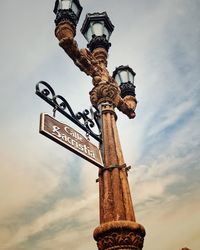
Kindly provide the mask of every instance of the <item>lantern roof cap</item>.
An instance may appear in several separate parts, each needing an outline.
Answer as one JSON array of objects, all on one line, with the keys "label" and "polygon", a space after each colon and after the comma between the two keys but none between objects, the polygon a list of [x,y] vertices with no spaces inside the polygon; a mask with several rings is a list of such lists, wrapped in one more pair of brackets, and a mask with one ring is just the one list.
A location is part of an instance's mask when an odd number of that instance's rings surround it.
[{"label": "lantern roof cap", "polygon": [[104,21],[105,25],[110,32],[111,34],[114,29],[114,26],[111,21],[106,12],[98,13],[100,12],[97,12],[93,13],[89,13],[87,14],[82,26],[81,31],[83,35],[88,30],[90,22],[95,21]]},{"label": "lantern roof cap", "polygon": [[[73,1],[77,6],[80,10],[80,12],[81,12],[83,8],[82,7],[80,4],[79,0],[71,0],[71,3]],[[58,9],[59,3],[60,0],[56,0],[53,12],[56,14]]]},{"label": "lantern roof cap", "polygon": [[137,74],[133,71],[132,67],[131,69],[128,65],[124,66],[122,65],[118,67],[116,67],[116,68],[113,72],[113,78],[115,78],[115,76],[116,76],[118,72],[122,71],[126,71],[127,70],[134,76]]}]

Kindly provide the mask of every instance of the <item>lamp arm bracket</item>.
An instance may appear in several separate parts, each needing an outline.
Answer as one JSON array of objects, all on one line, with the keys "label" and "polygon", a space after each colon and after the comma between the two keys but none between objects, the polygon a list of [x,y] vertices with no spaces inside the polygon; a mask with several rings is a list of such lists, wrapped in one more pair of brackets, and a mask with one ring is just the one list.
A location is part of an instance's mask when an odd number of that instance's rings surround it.
[{"label": "lamp arm bracket", "polygon": [[127,96],[123,98],[120,97],[119,101],[117,106],[118,110],[125,114],[131,119],[135,118],[135,110],[137,105],[137,101],[135,97],[133,96]]},{"label": "lamp arm bracket", "polygon": [[81,71],[85,72],[85,73],[93,78],[96,76],[101,76],[101,70],[102,70],[98,62],[95,57],[94,57],[90,51],[85,48],[83,48],[79,50],[79,53],[77,58],[75,58],[74,62],[76,66],[78,66]]},{"label": "lamp arm bracket", "polygon": [[62,21],[56,26],[55,33],[56,36],[59,41],[59,44],[64,50],[71,59],[72,59],[76,66],[78,66],[80,70],[91,76],[93,78],[96,76],[101,76],[101,68],[98,61],[92,53],[88,50],[84,48],[85,49],[79,49],[78,46],[77,42],[74,38],[76,33],[76,28],[71,22],[67,21]]},{"label": "lamp arm bracket", "polygon": [[61,39],[59,43],[60,47],[62,47],[66,53],[73,61],[76,66],[82,71],[93,78],[96,76],[101,76],[101,73],[102,69],[99,64],[99,63],[89,50],[88,50],[85,48],[79,49],[76,40],[72,37],[65,37]]}]

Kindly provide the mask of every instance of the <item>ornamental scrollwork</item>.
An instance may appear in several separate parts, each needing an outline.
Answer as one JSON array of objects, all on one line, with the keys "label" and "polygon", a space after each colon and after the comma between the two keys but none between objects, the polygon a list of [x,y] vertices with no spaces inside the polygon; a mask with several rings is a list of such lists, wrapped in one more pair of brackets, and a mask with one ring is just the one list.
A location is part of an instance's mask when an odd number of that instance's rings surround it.
[{"label": "ornamental scrollwork", "polygon": [[[97,108],[96,111],[92,111],[92,118],[89,117],[90,112],[86,109],[82,112],[77,112],[79,113],[75,114],[70,105],[64,97],[60,95],[56,95],[54,90],[53,89],[48,83],[44,81],[40,81],[36,86],[36,94],[44,100],[53,107],[53,110],[54,116],[56,111],[60,112],[62,114],[78,126],[83,130],[85,131],[87,136],[90,136],[97,140],[97,141],[101,143],[102,142],[100,129],[99,120],[99,112]],[[99,131],[99,134],[97,134],[91,130],[94,128],[96,124],[97,129],[95,129]]]},{"label": "ornamental scrollwork", "polygon": [[97,60],[96,59],[89,50],[85,49],[80,49],[79,51],[78,45],[75,39],[74,38],[76,32],[75,31],[75,26],[73,25],[69,22],[63,21],[56,27],[55,34],[59,41],[59,44],[73,61],[74,62],[76,66],[78,66],[80,70],[85,72],[86,74],[91,76],[92,78],[96,75],[100,75],[101,70]]},{"label": "ornamental scrollwork", "polygon": [[73,61],[77,67],[88,75],[92,77],[94,87],[90,93],[90,98],[93,106],[97,108],[99,104],[104,102],[108,102],[125,114],[130,118],[135,118],[135,109],[137,102],[135,96],[126,95],[124,98],[125,93],[129,93],[129,89],[121,89],[110,75],[107,69],[107,58],[108,54],[106,50],[101,48],[96,48],[92,53],[87,49],[79,49],[76,40],[74,39],[76,32],[75,26],[68,21],[61,21],[56,27],[55,34],[59,41],[59,44]]},{"label": "ornamental scrollwork", "polygon": [[98,107],[99,104],[108,102],[114,105],[114,106],[118,106],[119,100],[119,93],[120,91],[118,86],[112,83],[106,82],[100,82],[99,85],[94,87],[90,93],[90,99],[93,106]]}]

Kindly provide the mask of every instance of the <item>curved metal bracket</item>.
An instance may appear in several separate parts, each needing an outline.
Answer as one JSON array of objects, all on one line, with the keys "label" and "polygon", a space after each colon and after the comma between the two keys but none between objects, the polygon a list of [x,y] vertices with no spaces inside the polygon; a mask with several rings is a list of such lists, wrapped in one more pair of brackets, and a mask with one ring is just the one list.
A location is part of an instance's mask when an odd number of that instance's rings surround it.
[{"label": "curved metal bracket", "polygon": [[[102,143],[100,128],[100,125],[97,118],[99,113],[98,109],[96,111],[92,113],[92,118],[89,117],[90,112],[86,109],[82,112],[78,112],[77,114],[74,113],[71,107],[65,98],[60,95],[56,95],[54,90],[48,83],[44,81],[41,81],[37,83],[36,87],[36,91],[35,93],[54,108],[54,111],[58,111],[79,127],[86,132],[86,134],[92,137],[99,142]],[[95,123],[97,125],[99,132],[99,134],[94,133],[91,129],[95,127]],[[80,121],[82,118],[83,122]]]}]

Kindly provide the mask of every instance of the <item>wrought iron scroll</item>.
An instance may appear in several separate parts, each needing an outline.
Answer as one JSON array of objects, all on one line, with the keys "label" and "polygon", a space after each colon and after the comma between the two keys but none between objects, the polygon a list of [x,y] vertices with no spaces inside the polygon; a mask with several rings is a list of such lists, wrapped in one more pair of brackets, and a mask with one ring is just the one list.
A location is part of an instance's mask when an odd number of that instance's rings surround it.
[{"label": "wrought iron scroll", "polygon": [[[44,81],[41,81],[37,83],[36,88],[36,94],[49,104],[54,108],[54,112],[57,111],[59,112],[70,120],[87,133],[85,134],[89,136],[90,136],[97,140],[97,141],[101,143],[102,141],[101,136],[99,119],[100,117],[99,112],[97,109],[94,113],[94,111],[90,111],[90,113],[86,108],[83,112],[79,112],[76,114],[74,113],[71,107],[65,98],[60,95],[56,95],[54,90],[48,83]],[[98,128],[99,132],[99,134],[94,133],[91,129],[95,127],[95,124]],[[92,117],[87,116],[91,113]]]}]

